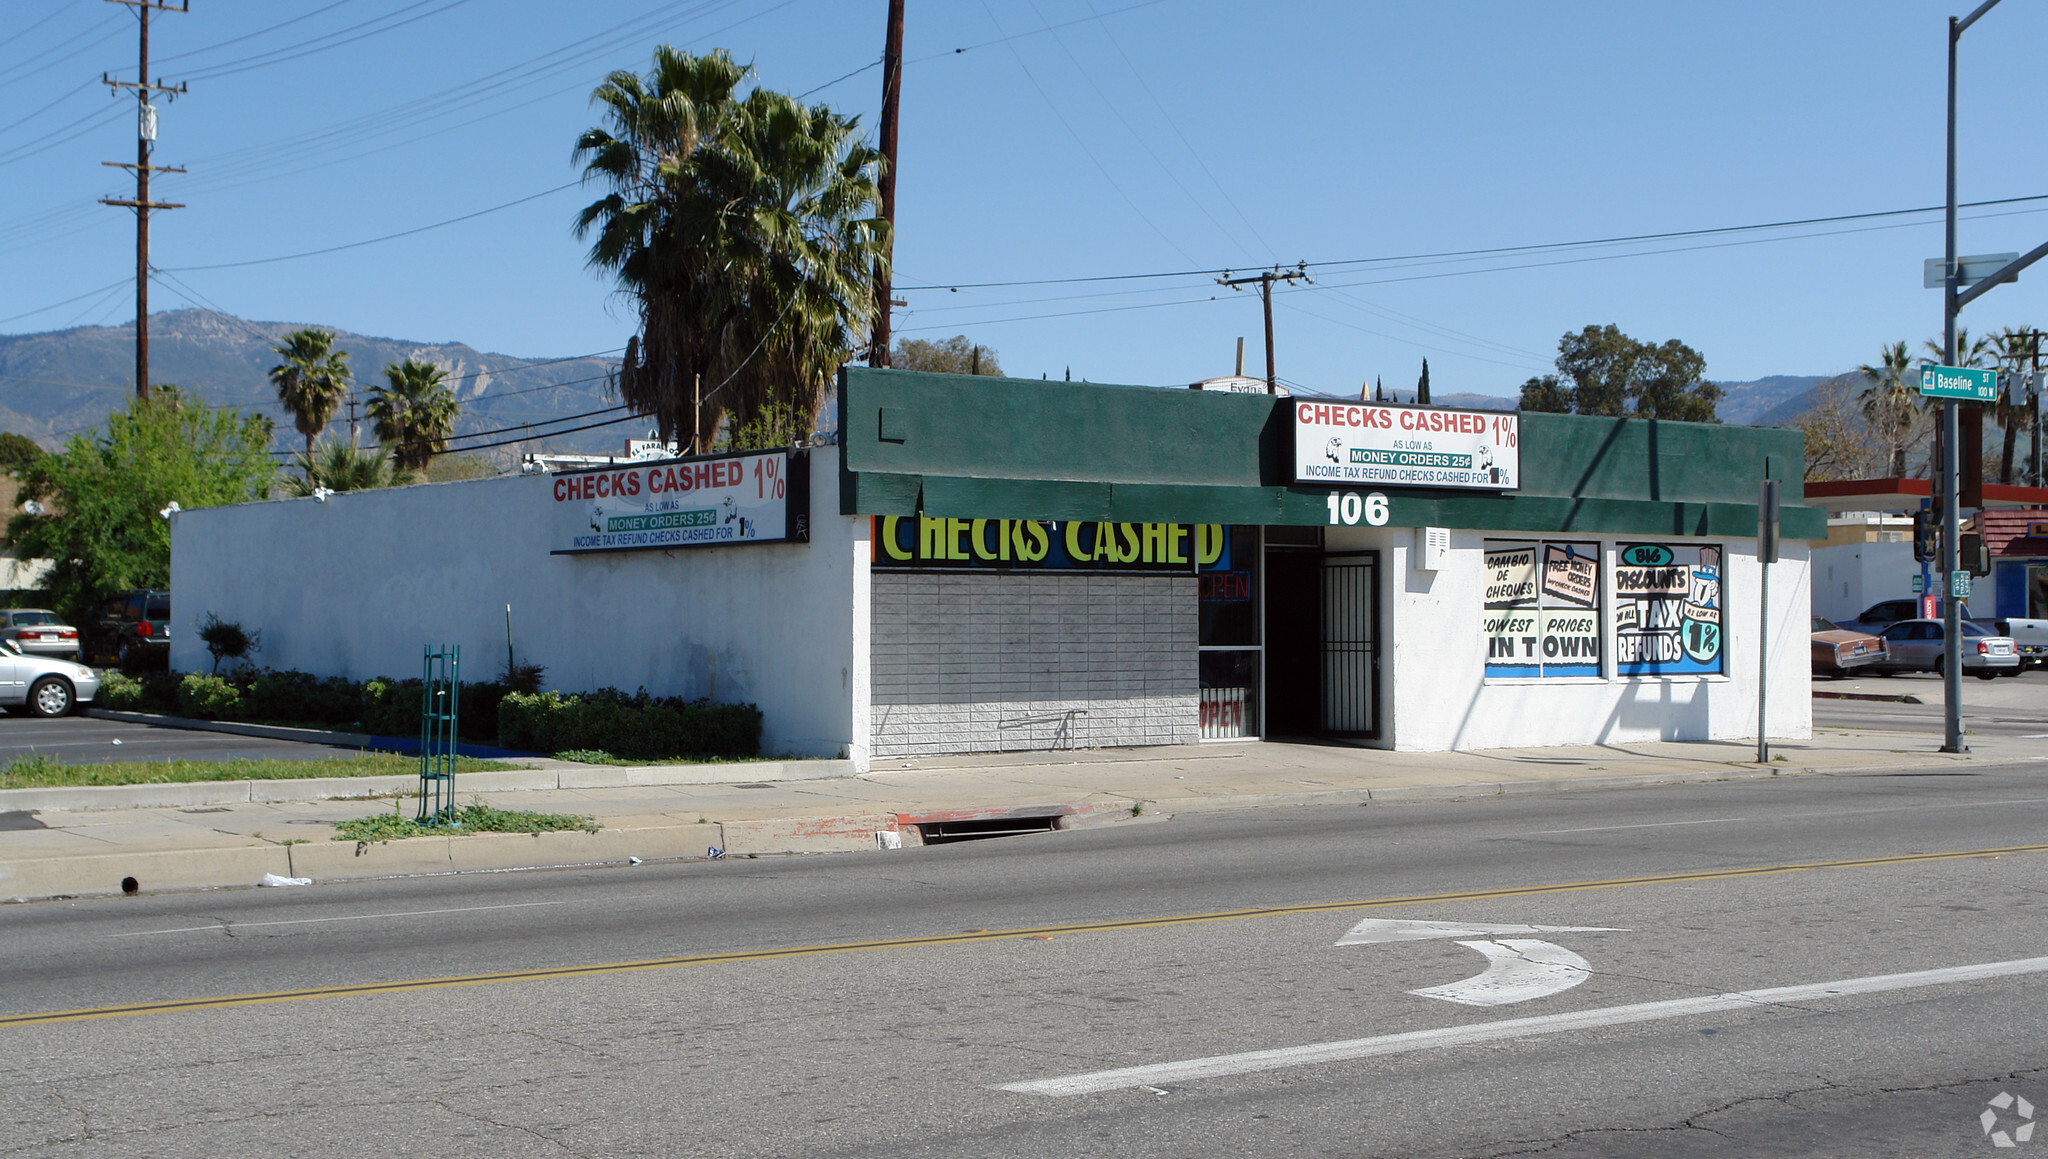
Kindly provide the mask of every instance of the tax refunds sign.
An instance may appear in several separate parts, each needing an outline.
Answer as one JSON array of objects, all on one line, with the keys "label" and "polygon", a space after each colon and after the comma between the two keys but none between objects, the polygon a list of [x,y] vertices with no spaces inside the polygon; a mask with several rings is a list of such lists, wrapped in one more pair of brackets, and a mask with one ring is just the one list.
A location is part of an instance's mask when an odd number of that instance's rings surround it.
[{"label": "tax refunds sign", "polygon": [[551,480],[551,554],[562,554],[809,541],[809,452],[799,449],[644,463],[556,474]]},{"label": "tax refunds sign", "polygon": [[1519,488],[1519,414],[1444,408],[1295,400],[1290,404],[1294,434],[1295,482],[1331,485],[1374,485],[1507,491]]}]

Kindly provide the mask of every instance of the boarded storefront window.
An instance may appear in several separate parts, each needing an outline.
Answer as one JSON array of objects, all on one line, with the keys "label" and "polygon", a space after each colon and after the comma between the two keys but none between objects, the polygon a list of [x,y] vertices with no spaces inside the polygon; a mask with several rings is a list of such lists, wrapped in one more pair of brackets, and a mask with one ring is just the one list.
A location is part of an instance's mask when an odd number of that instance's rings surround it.
[{"label": "boarded storefront window", "polygon": [[1543,677],[1600,677],[1601,552],[1597,543],[1550,541],[1511,543],[1489,541],[1484,556],[1484,632],[1487,650],[1485,673],[1488,678]]},{"label": "boarded storefront window", "polygon": [[1623,676],[1725,674],[1724,549],[1718,544],[1624,543],[1618,546],[1614,582],[1615,590],[1616,672]]}]

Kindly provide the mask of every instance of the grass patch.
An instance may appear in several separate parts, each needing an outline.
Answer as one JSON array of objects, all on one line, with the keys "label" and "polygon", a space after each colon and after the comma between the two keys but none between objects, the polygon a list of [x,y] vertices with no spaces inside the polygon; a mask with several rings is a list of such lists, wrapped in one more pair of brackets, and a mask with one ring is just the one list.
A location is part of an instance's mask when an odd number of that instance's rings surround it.
[{"label": "grass patch", "polygon": [[592,817],[564,814],[544,814],[521,810],[500,810],[478,801],[460,810],[451,808],[442,814],[442,822],[432,825],[423,824],[402,813],[404,801],[395,801],[392,814],[378,814],[337,824],[335,841],[381,842],[412,837],[435,835],[448,836],[489,832],[535,834],[543,832],[569,831],[598,832],[600,825]]},{"label": "grass patch", "polygon": [[[391,775],[418,775],[419,758],[379,752],[352,757],[311,760],[266,759],[139,761],[64,764],[45,754],[34,753],[18,757],[0,767],[0,789],[43,787],[99,786],[251,780],[299,779],[325,777],[348,778]],[[502,771],[522,767],[502,762],[458,757],[456,772]]]}]

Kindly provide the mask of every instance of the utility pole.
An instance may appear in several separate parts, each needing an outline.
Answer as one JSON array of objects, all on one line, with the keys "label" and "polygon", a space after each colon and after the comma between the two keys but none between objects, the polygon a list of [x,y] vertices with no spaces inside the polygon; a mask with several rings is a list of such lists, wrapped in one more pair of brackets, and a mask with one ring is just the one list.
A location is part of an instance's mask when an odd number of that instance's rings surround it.
[{"label": "utility pole", "polygon": [[1217,279],[1217,284],[1236,289],[1254,283],[1259,283],[1264,311],[1265,339],[1267,369],[1266,378],[1268,395],[1277,394],[1272,307],[1272,287],[1275,280],[1291,283],[1297,280],[1313,285],[1313,279],[1307,275],[1305,260],[1292,270],[1286,270],[1279,266],[1259,274],[1234,279],[1229,277],[1230,271],[1226,270],[1223,277]]},{"label": "utility pole", "polygon": [[883,216],[889,227],[884,256],[876,265],[875,313],[868,365],[885,368],[890,366],[891,320],[893,280],[892,268],[895,225],[895,196],[898,153],[898,115],[903,57],[904,0],[890,0],[883,65],[883,99],[879,131],[879,147],[885,161],[879,184]]},{"label": "utility pole", "polygon": [[103,80],[117,96],[122,88],[134,89],[138,100],[138,140],[137,161],[132,165],[120,162],[102,162],[109,167],[131,168],[136,171],[137,191],[134,200],[101,198],[103,204],[135,208],[137,221],[135,374],[136,397],[143,400],[150,398],[148,332],[149,218],[151,210],[183,208],[181,203],[151,202],[150,175],[153,171],[184,173],[183,167],[156,167],[150,163],[157,126],[157,110],[150,100],[152,92],[163,93],[167,101],[187,91],[183,82],[174,87],[152,82],[149,75],[149,25],[152,10],[188,12],[190,0],[184,0],[175,7],[166,0],[107,0],[137,8],[139,20],[139,67],[137,83],[120,82],[103,73]]}]

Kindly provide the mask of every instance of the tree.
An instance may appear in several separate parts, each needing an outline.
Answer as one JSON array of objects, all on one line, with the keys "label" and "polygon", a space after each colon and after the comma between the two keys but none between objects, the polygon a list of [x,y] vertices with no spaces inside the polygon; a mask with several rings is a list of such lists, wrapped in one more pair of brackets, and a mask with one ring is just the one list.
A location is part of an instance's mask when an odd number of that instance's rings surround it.
[{"label": "tree", "polygon": [[[1865,477],[1891,454],[1903,455],[1903,450],[1883,440],[1863,419],[1868,413],[1868,389],[1853,398],[1850,393],[1851,379],[1869,375],[1869,367],[1855,374],[1834,376],[1817,385],[1809,407],[1788,425],[1804,435],[1804,480],[1821,481]],[[1896,346],[1903,353],[1904,342]]]},{"label": "tree", "polygon": [[1858,371],[1872,383],[1858,395],[1862,413],[1875,437],[1887,450],[1886,461],[1889,477],[1905,477],[1908,447],[1915,439],[1915,429],[1922,412],[1922,402],[1917,390],[1917,372],[1906,352],[1906,342],[1900,341],[1882,348],[1879,365],[1862,365]]},{"label": "tree", "polygon": [[389,383],[374,388],[366,412],[379,439],[393,445],[393,456],[400,470],[421,472],[438,452],[444,451],[461,407],[445,381],[446,370],[408,358],[401,364],[387,364],[383,371]]},{"label": "tree", "polygon": [[900,340],[891,354],[890,365],[898,369],[938,373],[1002,376],[995,349],[974,343],[962,334],[951,338],[935,342],[917,339]]},{"label": "tree", "polygon": [[268,372],[284,410],[293,417],[295,428],[305,437],[307,455],[312,453],[313,443],[347,393],[350,372],[347,363],[348,354],[332,349],[334,334],[316,329],[303,329],[288,335],[283,343],[272,348],[284,360]]},{"label": "tree", "polygon": [[1561,337],[1556,364],[1560,375],[1529,379],[1522,388],[1524,410],[1715,423],[1715,405],[1722,395],[1721,388],[1704,380],[1705,358],[1675,338],[1659,345],[1631,339],[1611,324],[1603,327],[1589,326]]},{"label": "tree", "polygon": [[1573,399],[1569,388],[1565,387],[1557,375],[1552,374],[1529,378],[1521,387],[1520,410],[1553,413],[1572,413]]},{"label": "tree", "polygon": [[[2025,403],[2025,391],[2004,391],[1995,405],[1995,421],[2005,433],[2005,447],[1999,458],[1999,482],[2006,483],[2013,481],[2013,457],[2019,448],[2019,428],[2034,422],[2034,409]],[[2031,327],[2019,331],[2008,326],[1990,341],[2002,366],[2015,375],[2021,375],[2029,364],[2040,364],[2042,335]]]},{"label": "tree", "polygon": [[314,496],[318,491],[339,492],[374,489],[407,484],[416,481],[413,473],[395,466],[385,447],[360,448],[354,441],[327,440],[311,452],[301,452],[293,460],[299,474],[285,476],[280,487],[287,497]]},{"label": "tree", "polygon": [[653,418],[664,441],[688,430],[708,436],[730,412],[736,430],[774,403],[792,407],[813,424],[830,385],[872,317],[877,261],[886,261],[887,223],[878,216],[880,154],[856,135],[857,120],[762,88],[736,95],[748,71],[721,49],[699,56],[661,46],[647,75],[616,71],[592,95],[609,123],[579,135],[574,155],[610,192],[578,213],[577,236],[594,235],[588,262],[612,273],[639,313],[639,331],[629,343],[615,382],[620,398],[637,413]]},{"label": "tree", "polygon": [[1426,406],[1431,404],[1429,370],[1426,358],[1423,358],[1420,376],[1418,382],[1416,400],[1418,404]]},{"label": "tree", "polygon": [[174,502],[180,510],[251,501],[267,494],[274,470],[267,448],[275,428],[269,418],[209,406],[162,386],[148,399],[134,399],[108,416],[106,433],[95,439],[75,434],[62,451],[46,455],[25,470],[23,496],[41,502],[44,514],[17,514],[8,521],[8,537],[23,555],[55,560],[47,585],[59,610],[76,616],[107,595],[128,588],[169,586],[170,524],[163,514]]},{"label": "tree", "polygon": [[47,452],[33,441],[17,433],[0,433],[0,470],[20,478],[30,466],[41,459]]}]

